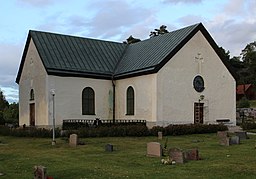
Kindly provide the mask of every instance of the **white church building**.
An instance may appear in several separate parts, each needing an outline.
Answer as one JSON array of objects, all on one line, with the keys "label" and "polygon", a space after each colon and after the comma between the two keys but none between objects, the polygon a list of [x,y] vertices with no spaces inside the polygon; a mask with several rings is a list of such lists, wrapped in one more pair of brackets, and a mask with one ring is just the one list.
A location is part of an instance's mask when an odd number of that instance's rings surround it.
[{"label": "white church building", "polygon": [[63,121],[69,119],[93,119],[98,118],[106,120],[120,119],[129,120],[134,119],[145,120],[148,126],[158,125],[163,126],[170,124],[188,124],[199,123],[208,124],[215,123],[220,120],[228,121],[232,125],[236,125],[236,84],[235,75],[215,42],[203,25],[200,23],[157,36],[132,44],[127,44],[45,32],[35,31],[29,31],[16,80],[19,85],[19,125],[43,127],[52,126],[54,117],[57,126],[61,126]]}]

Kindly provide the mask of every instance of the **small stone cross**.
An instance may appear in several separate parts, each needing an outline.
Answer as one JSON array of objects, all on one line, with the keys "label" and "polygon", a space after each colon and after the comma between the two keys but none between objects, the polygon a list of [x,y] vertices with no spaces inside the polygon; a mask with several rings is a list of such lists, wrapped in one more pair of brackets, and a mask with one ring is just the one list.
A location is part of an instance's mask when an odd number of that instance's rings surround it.
[{"label": "small stone cross", "polygon": [[201,53],[198,53],[196,57],[195,58],[195,59],[198,63],[198,73],[200,74],[202,71],[202,64],[204,59],[203,58],[202,56],[201,58]]}]

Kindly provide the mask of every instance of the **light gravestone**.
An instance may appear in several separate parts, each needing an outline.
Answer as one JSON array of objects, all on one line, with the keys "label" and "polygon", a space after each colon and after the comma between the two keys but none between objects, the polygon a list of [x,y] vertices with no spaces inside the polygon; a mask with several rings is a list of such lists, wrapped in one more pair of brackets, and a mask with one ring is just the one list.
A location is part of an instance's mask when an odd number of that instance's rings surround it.
[{"label": "light gravestone", "polygon": [[162,147],[160,143],[156,142],[150,142],[148,143],[147,144],[147,156],[154,157],[161,157],[162,155]]},{"label": "light gravestone", "polygon": [[76,147],[78,143],[78,139],[77,134],[71,134],[69,138],[69,145],[72,147]]},{"label": "light gravestone", "polygon": [[162,132],[158,132],[158,139],[161,140],[163,139],[163,133]]},{"label": "light gravestone", "polygon": [[177,163],[183,164],[184,162],[185,164],[185,154],[181,149],[175,148],[171,148],[169,151],[169,155],[170,161],[174,161],[173,160]]},{"label": "light gravestone", "polygon": [[218,131],[217,134],[218,138],[219,136],[219,141],[220,145],[229,146],[230,144],[230,137],[229,139],[227,131]]},{"label": "light gravestone", "polygon": [[35,166],[34,169],[34,179],[47,179],[46,171],[46,167],[42,166]]}]

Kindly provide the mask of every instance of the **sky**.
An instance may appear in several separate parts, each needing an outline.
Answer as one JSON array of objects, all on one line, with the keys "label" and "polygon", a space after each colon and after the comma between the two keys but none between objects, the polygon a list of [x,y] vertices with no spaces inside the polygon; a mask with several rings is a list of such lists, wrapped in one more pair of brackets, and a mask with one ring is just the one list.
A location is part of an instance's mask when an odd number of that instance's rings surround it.
[{"label": "sky", "polygon": [[120,42],[124,41],[131,35],[142,40],[149,38],[149,33],[162,25],[166,25],[169,31],[174,30],[201,22],[212,36],[217,44],[225,49],[230,51],[231,56],[239,56],[242,50],[247,44],[256,40],[256,0],[0,0],[0,87],[9,103],[18,102],[18,86],[15,81],[29,30],[37,30],[84,37],[98,39]]}]

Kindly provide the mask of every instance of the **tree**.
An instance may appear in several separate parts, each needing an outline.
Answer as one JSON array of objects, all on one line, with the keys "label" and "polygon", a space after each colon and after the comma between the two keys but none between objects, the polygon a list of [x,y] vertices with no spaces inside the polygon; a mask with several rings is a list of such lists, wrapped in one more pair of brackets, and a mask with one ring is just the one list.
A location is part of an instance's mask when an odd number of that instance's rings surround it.
[{"label": "tree", "polygon": [[0,88],[0,125],[5,123],[4,117],[4,113],[7,108],[8,110],[9,104],[7,100],[6,100],[4,95],[2,91],[1,90]]},{"label": "tree", "polygon": [[245,83],[243,84],[248,83],[256,85],[255,78],[256,80],[256,41],[255,41],[246,45],[246,46],[242,51],[241,56],[242,54],[242,59],[244,67],[243,68],[241,71],[241,81],[242,81]]},{"label": "tree", "polygon": [[11,103],[7,109],[6,107],[6,111],[5,109],[3,116],[6,123],[14,124],[18,124],[19,112],[19,104],[17,103],[12,103],[12,105]]},{"label": "tree", "polygon": [[132,36],[128,36],[130,37],[126,39],[127,40],[122,42],[126,44],[131,44],[136,43],[142,41],[139,39],[135,38],[131,35]]},{"label": "tree", "polygon": [[153,37],[167,33],[169,33],[169,32],[166,28],[168,27],[164,25],[161,25],[159,29],[155,29],[154,33],[153,31],[151,31],[149,36],[151,37],[149,38]]}]

